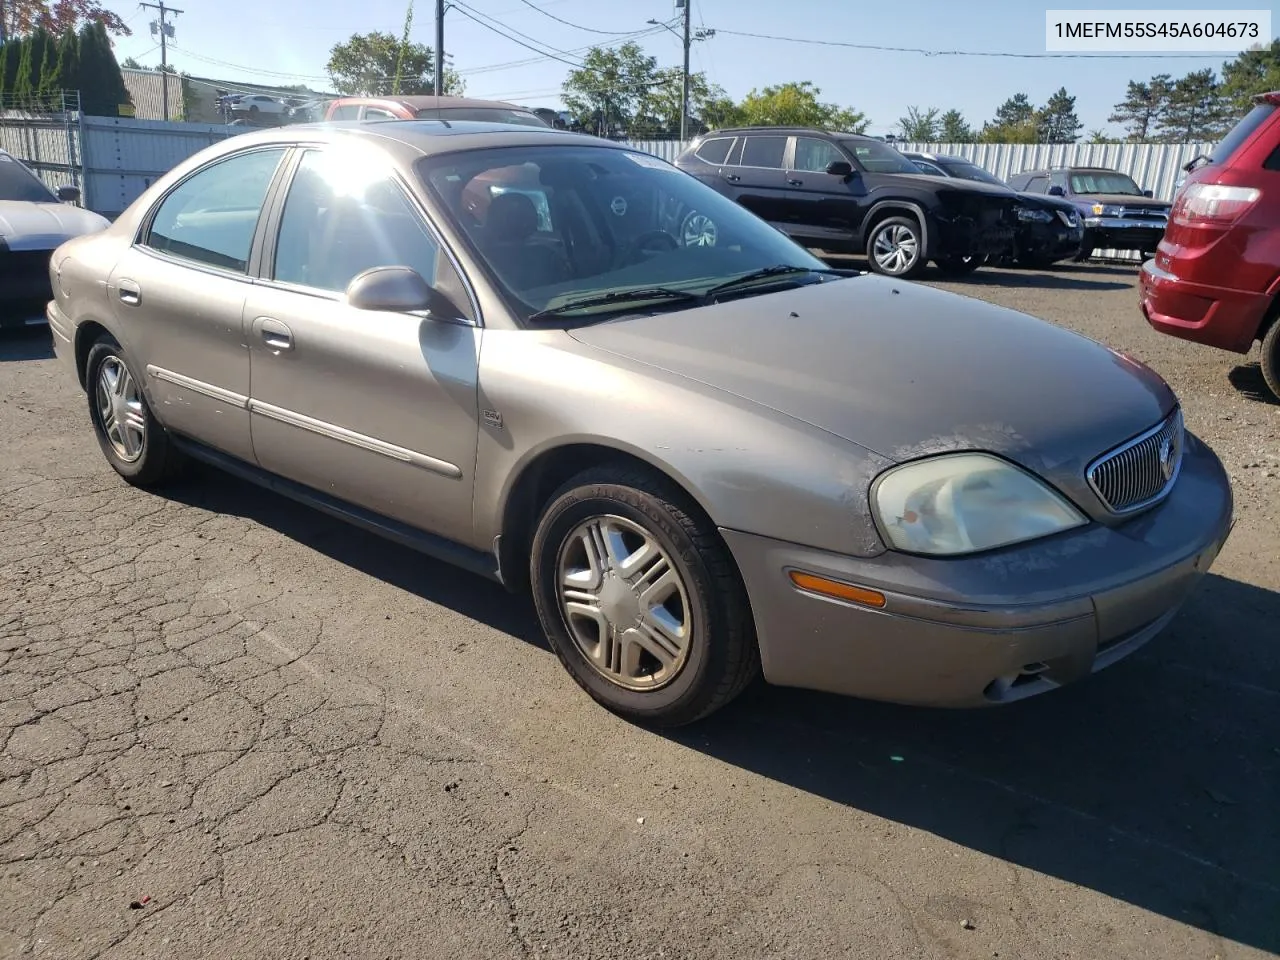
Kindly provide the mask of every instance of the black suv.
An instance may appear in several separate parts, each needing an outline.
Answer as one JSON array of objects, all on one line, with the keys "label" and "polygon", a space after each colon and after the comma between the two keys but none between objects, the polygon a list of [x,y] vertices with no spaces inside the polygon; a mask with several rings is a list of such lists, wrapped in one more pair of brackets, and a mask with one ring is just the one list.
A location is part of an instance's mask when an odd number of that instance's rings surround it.
[{"label": "black suv", "polygon": [[[1011,190],[963,180],[939,181],[919,175],[919,169],[891,146],[872,137],[802,128],[758,127],[717,130],[697,138],[675,161],[677,166],[735,201],[801,243],[831,252],[865,254],[875,272],[900,277],[916,277],[931,261],[949,273],[966,273],[1012,245],[1016,199]],[[682,232],[685,243],[698,242],[699,219],[696,211],[687,217]]]},{"label": "black suv", "polygon": [[1077,207],[1084,219],[1085,235],[1077,260],[1087,260],[1095,249],[1137,250],[1145,260],[1154,256],[1168,222],[1171,204],[1152,198],[1152,190],[1142,190],[1132,178],[1121,172],[1103,168],[1065,167],[1027,171],[1010,177],[1009,183],[1015,190],[1063,198]]}]

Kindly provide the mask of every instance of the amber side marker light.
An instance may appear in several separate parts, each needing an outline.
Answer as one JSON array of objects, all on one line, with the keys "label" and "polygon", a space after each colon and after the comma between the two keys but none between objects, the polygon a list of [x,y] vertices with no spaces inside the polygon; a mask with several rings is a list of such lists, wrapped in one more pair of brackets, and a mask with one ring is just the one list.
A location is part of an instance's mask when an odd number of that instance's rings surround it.
[{"label": "amber side marker light", "polygon": [[862,605],[880,608],[886,605],[886,598],[882,593],[872,590],[797,571],[790,571],[789,576],[795,586],[806,591]]}]

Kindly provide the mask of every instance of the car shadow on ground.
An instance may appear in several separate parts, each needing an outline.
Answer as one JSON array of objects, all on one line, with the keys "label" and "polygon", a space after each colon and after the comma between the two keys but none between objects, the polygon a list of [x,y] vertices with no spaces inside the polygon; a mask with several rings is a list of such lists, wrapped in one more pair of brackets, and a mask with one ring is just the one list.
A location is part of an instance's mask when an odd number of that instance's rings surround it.
[{"label": "car shadow on ground", "polygon": [[[926,273],[921,279],[945,282],[957,285],[1012,288],[1029,288],[1070,291],[1084,290],[1099,291],[1130,289],[1134,284],[1120,280],[1092,279],[1080,275],[1086,272],[1075,268],[1069,273],[1032,270],[983,267],[971,274],[959,277],[949,276],[937,269]],[[1089,270],[1090,275],[1100,271]]]},{"label": "car shadow on ground", "polygon": [[[700,724],[664,734],[690,749],[830,801],[931,833],[971,850],[1057,878],[1251,946],[1280,952],[1280,820],[1280,645],[1265,635],[1280,618],[1280,594],[1210,574],[1171,627],[1135,656],[1073,687],[1004,708],[985,711],[932,711],[756,685],[737,702]],[[545,650],[547,646],[527,598],[218,472],[199,468],[191,478],[165,492],[173,499],[206,510],[243,516],[353,568]]]},{"label": "car shadow on ground", "polygon": [[1270,391],[1263,377],[1260,364],[1255,362],[1235,366],[1228,374],[1228,379],[1235,389],[1246,399],[1265,404],[1280,406],[1280,400]]},{"label": "car shadow on ground", "polygon": [[50,330],[44,326],[0,328],[0,362],[16,362],[47,359],[53,358],[54,354]]}]

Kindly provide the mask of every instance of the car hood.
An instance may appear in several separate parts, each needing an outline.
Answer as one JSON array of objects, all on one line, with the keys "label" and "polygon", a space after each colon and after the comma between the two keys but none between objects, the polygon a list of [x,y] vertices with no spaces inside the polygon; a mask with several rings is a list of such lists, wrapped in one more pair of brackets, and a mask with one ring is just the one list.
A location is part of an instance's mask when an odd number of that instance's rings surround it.
[{"label": "car hood", "polygon": [[0,201],[0,243],[12,250],[29,250],[54,249],[70,238],[105,229],[110,223],[99,215],[72,205],[51,201],[47,203],[23,201]]},{"label": "car hood", "polygon": [[1091,205],[1097,203],[1135,208],[1147,208],[1164,211],[1170,209],[1170,204],[1161,200],[1127,194],[1080,194],[1075,197],[1079,203]]},{"label": "car hood", "polygon": [[958,177],[941,177],[922,173],[885,173],[875,174],[881,184],[897,183],[919,187],[922,180],[926,181],[940,191],[948,191],[958,193],[983,195],[1008,199],[1015,193],[1011,188]]},{"label": "car hood", "polygon": [[823,429],[892,460],[901,461],[948,450],[981,449],[1000,454],[1046,476],[1055,472],[1080,477],[1088,461],[1157,423],[1177,402],[1167,385],[1148,368],[1093,341],[1021,313],[920,285],[863,275],[687,310],[606,322],[570,331],[582,343],[681,375]]},{"label": "car hood", "polygon": [[1026,207],[1038,209],[1055,210],[1071,213],[1079,212],[1077,206],[1071,202],[1042,194],[1019,192],[1017,196],[1019,203]]}]

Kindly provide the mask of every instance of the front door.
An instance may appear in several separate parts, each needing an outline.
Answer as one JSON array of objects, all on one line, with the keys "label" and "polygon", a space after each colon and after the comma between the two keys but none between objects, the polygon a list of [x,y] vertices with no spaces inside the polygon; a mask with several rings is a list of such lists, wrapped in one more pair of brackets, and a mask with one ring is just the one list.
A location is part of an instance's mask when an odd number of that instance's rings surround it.
[{"label": "front door", "polygon": [[275,147],[244,152],[214,162],[186,178],[163,199],[137,244],[127,251],[113,270],[107,290],[120,325],[123,345],[137,361],[151,408],[165,426],[244,460],[253,461],[248,411],[250,361],[243,330],[243,308],[252,284],[249,278],[251,253],[263,206],[286,149]]},{"label": "front door", "polygon": [[285,199],[273,253],[246,306],[251,375],[252,440],[258,463],[269,471],[370,510],[454,540],[467,540],[471,532],[471,501],[478,434],[477,409],[478,362],[481,332],[465,303],[459,304],[458,317],[366,311],[349,307],[343,294],[351,279],[373,266],[411,266],[441,290],[461,288],[452,266],[403,186],[388,172],[352,161],[336,149],[304,151]]},{"label": "front door", "polygon": [[787,185],[792,192],[793,200],[789,211],[797,227],[793,228],[798,234],[811,239],[848,241],[851,235],[856,235],[866,208],[866,187],[862,176],[842,177],[826,173],[827,166],[834,161],[849,162],[849,158],[832,142],[813,137],[796,136],[786,174]]}]

